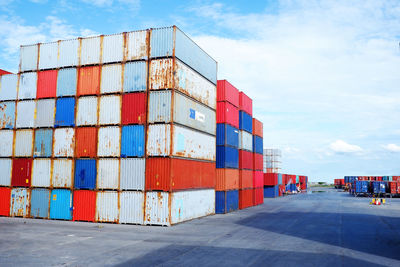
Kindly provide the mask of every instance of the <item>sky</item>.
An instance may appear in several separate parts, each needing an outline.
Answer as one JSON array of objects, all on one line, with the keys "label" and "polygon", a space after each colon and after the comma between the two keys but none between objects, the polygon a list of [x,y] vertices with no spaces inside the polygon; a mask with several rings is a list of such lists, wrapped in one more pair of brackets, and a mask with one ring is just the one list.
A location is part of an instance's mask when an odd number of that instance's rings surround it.
[{"label": "sky", "polygon": [[0,0],[0,68],[16,72],[19,66],[19,45],[101,34],[109,34],[165,26],[176,25],[191,37],[218,62],[218,79],[226,79],[253,99],[253,115],[264,123],[264,147],[282,149],[282,173],[309,175],[309,181],[328,181],[345,176],[382,175],[400,175],[400,1],[356,0],[316,1],[312,0],[250,1],[246,0],[206,1],[189,0],[185,1],[119,0]]}]

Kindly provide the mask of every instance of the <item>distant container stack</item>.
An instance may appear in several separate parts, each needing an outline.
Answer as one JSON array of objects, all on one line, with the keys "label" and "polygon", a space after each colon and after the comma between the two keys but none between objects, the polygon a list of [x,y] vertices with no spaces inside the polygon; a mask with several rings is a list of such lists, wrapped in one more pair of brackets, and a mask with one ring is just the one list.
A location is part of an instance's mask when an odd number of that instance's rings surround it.
[{"label": "distant container stack", "polygon": [[253,183],[254,187],[253,200],[253,205],[259,205],[263,203],[264,195],[264,184],[263,161],[263,126],[262,122],[253,117],[252,123],[253,127],[252,143],[253,143],[252,147],[253,155]]}]

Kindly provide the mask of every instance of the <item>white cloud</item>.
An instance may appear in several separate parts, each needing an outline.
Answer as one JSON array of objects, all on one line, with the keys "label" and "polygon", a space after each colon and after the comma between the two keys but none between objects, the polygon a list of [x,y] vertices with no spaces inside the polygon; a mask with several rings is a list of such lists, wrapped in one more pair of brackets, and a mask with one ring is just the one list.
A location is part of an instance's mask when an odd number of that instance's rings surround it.
[{"label": "white cloud", "polygon": [[336,141],[330,144],[329,147],[329,148],[335,152],[342,153],[351,153],[360,152],[364,150],[359,146],[350,144],[342,140],[336,140]]},{"label": "white cloud", "polygon": [[49,1],[47,0],[29,0],[30,2],[37,3],[41,4],[46,3]]},{"label": "white cloud", "polygon": [[383,148],[389,151],[394,152],[400,152],[400,146],[395,144],[386,144],[388,145],[383,145]]},{"label": "white cloud", "polygon": [[81,0],[82,2],[93,5],[99,7],[105,7],[109,8],[113,6],[114,5],[118,4],[122,5],[131,9],[138,9],[140,6],[140,0],[115,0],[117,1],[111,0]]}]

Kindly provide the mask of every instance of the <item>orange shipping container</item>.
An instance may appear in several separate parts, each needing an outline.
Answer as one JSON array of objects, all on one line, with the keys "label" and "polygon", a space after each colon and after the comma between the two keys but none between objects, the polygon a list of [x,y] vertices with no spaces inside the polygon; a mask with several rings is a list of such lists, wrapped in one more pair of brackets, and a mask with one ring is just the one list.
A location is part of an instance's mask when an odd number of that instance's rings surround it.
[{"label": "orange shipping container", "polygon": [[234,190],[239,188],[239,170],[237,169],[216,169],[216,185],[215,189],[218,191],[221,191]]},{"label": "orange shipping container", "polygon": [[253,171],[251,170],[239,170],[239,188],[242,189],[253,188]]},{"label": "orange shipping container", "polygon": [[79,69],[78,86],[77,90],[77,94],[78,96],[85,95],[95,95],[99,94],[100,90],[100,70],[101,72],[100,66],[94,66],[90,67],[83,67]]},{"label": "orange shipping container", "polygon": [[76,157],[92,157],[90,158],[96,157],[97,153],[97,128],[93,127],[84,127],[80,128],[76,128]]},{"label": "orange shipping container", "polygon": [[170,158],[160,158],[156,157],[146,159],[146,191],[160,190],[169,192],[173,191],[189,189],[211,188],[215,188],[215,171],[216,169],[215,162],[208,162],[184,159]]},{"label": "orange shipping container", "polygon": [[258,137],[263,137],[263,123],[255,118],[253,118],[253,135],[260,136]]},{"label": "orange shipping container", "polygon": [[243,190],[239,190],[239,209],[244,209],[253,206],[253,199],[254,189],[245,189]]}]

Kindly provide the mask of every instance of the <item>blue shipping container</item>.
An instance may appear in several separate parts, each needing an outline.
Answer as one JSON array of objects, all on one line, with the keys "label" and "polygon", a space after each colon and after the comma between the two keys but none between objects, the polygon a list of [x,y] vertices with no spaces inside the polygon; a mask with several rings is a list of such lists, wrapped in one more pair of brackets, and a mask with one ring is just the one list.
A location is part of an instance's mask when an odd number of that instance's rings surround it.
[{"label": "blue shipping container", "polygon": [[228,146],[217,146],[216,149],[216,168],[238,168],[239,162],[239,150]]},{"label": "blue shipping container", "polygon": [[231,146],[235,148],[238,148],[239,144],[239,130],[236,128],[230,125],[226,124],[217,124],[217,134],[216,138],[217,146]]},{"label": "blue shipping container", "polygon": [[76,95],[77,81],[77,69],[75,68],[67,68],[65,69],[61,69],[58,71],[57,82],[57,97],[68,96],[72,96]]},{"label": "blue shipping container", "polygon": [[125,63],[124,76],[124,82],[123,91],[125,92],[129,92],[146,91],[147,89],[147,63],[144,61],[139,61],[135,62]]},{"label": "blue shipping container", "polygon": [[72,218],[72,194],[70,190],[64,189],[54,189],[56,190],[52,190],[50,198],[50,218],[53,219],[58,219],[71,220]]},{"label": "blue shipping container", "polygon": [[121,151],[121,157],[143,157],[144,155],[145,138],[144,127],[143,125],[131,125],[127,126],[123,126],[122,128]]},{"label": "blue shipping container", "polygon": [[80,159],[75,161],[75,166],[74,187],[77,189],[95,189],[96,187],[96,178],[97,174],[96,167],[96,160],[94,159]]},{"label": "blue shipping container", "polygon": [[251,115],[250,115],[243,111],[239,111],[239,128],[240,130],[244,130],[250,133],[252,133],[252,119]]},{"label": "blue shipping container", "polygon": [[281,185],[282,185],[282,174],[279,173],[278,176],[278,184]]},{"label": "blue shipping container", "polygon": [[253,151],[254,153],[263,154],[263,138],[262,138],[258,136],[254,136],[253,134]]},{"label": "blue shipping container", "polygon": [[367,181],[355,181],[355,192],[358,193],[368,193],[369,186],[369,182]]},{"label": "blue shipping container", "polygon": [[233,190],[229,191],[216,191],[216,204],[215,211],[217,214],[221,214],[228,213],[234,211],[238,209],[239,199],[239,194],[238,190]]},{"label": "blue shipping container", "polygon": [[387,187],[385,182],[374,181],[373,183],[372,181],[373,186],[372,184],[373,189],[373,193],[378,194],[382,193],[386,193],[386,187]]},{"label": "blue shipping container", "polygon": [[9,102],[4,102],[0,103],[0,129],[13,129],[15,124],[15,101],[7,101]]},{"label": "blue shipping container", "polygon": [[56,106],[56,108],[55,127],[66,126],[75,126],[75,122],[74,117],[75,119],[75,98],[59,98],[61,99],[57,99]]},{"label": "blue shipping container", "polygon": [[35,132],[35,140],[34,153],[34,157],[51,157],[52,153],[52,152],[53,130],[49,129],[37,129]]},{"label": "blue shipping container", "polygon": [[47,189],[32,189],[31,196],[31,216],[35,218],[48,218],[49,216],[49,209],[50,195],[50,191]]},{"label": "blue shipping container", "polygon": [[274,198],[279,196],[279,186],[277,185],[275,186],[265,186],[264,189],[264,198]]}]

